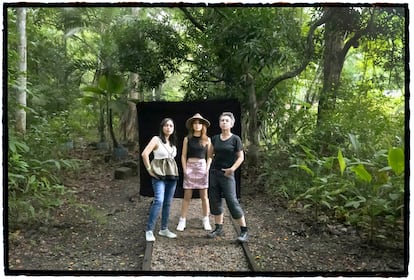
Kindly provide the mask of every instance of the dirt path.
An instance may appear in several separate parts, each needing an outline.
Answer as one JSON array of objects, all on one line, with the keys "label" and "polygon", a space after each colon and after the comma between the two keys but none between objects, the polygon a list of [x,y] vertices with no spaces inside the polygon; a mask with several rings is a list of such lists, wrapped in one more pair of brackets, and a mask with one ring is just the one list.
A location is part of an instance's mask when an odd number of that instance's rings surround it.
[{"label": "dirt path", "polygon": [[[67,178],[66,183],[75,191],[79,200],[96,210],[85,212],[72,208],[64,207],[55,213],[56,221],[49,225],[33,229],[20,229],[9,232],[6,250],[7,272],[20,275],[25,274],[51,275],[57,272],[66,275],[77,275],[81,274],[94,275],[108,274],[113,275],[147,275],[141,270],[145,248],[144,229],[150,203],[152,199],[138,195],[139,181],[137,176],[122,180],[114,180],[114,169],[120,164],[115,162],[104,164],[93,153],[89,158],[92,167],[82,172],[75,178]],[[393,245],[370,246],[363,242],[354,229],[340,225],[325,225],[313,223],[310,219],[308,213],[302,209],[287,209],[285,201],[269,197],[244,178],[242,182],[242,197],[241,202],[245,212],[250,234],[249,247],[262,273],[267,276],[290,275],[360,275],[403,276],[408,272],[403,237],[398,242],[388,243]],[[156,248],[160,255],[169,257],[154,259],[154,269],[160,271],[168,270],[172,267],[182,270],[198,271],[202,270],[221,271],[224,276],[233,271],[243,272],[246,267],[236,266],[218,266],[214,264],[220,256],[220,242],[211,243],[203,237],[187,240],[185,232],[167,248],[160,243],[169,241],[158,238],[161,246]],[[193,203],[194,211],[189,218],[189,231],[200,231],[200,237],[204,234],[198,219],[199,208]],[[192,261],[203,254],[210,254],[211,263],[204,263],[202,268],[192,266]],[[176,212],[171,216],[171,226],[174,231],[178,217]],[[173,207],[180,207],[180,201],[176,200]],[[211,246],[218,246],[213,248],[214,254],[210,253]],[[394,236],[403,236],[400,232]],[[232,239],[235,235],[225,237]]]},{"label": "dirt path", "polygon": [[[189,208],[187,220],[187,228],[182,232],[175,231],[180,214],[181,204],[181,199],[175,198],[172,203],[170,216],[171,218],[170,229],[177,234],[177,239],[170,239],[157,236],[153,246],[152,262],[151,269],[155,271],[178,271],[215,272],[219,271],[238,272],[248,272],[249,268],[242,247],[235,242],[237,235],[227,209],[225,212],[225,221],[223,227],[226,235],[213,240],[206,237],[208,231],[203,230],[201,219],[201,203],[200,199],[192,199]],[[210,223],[214,226],[214,219],[210,216]]]}]

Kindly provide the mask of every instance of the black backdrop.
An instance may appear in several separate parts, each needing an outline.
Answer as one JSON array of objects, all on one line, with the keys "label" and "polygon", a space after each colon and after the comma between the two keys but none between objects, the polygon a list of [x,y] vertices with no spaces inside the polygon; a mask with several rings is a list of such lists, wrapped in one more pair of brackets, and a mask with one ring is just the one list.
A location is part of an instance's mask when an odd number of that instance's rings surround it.
[{"label": "black backdrop", "polygon": [[[211,124],[207,132],[210,137],[216,134],[220,133],[219,122],[219,117],[222,112],[232,112],[236,119],[232,132],[241,137],[241,124],[240,119],[241,115],[241,111],[239,102],[235,100],[216,100],[212,101],[182,102],[142,102],[137,104],[139,138],[140,186],[140,195],[153,197],[153,193],[151,183],[151,179],[141,159],[141,153],[152,137],[159,134],[159,127],[162,120],[167,117],[172,118],[174,121],[178,140],[176,161],[179,168],[180,178],[177,183],[177,187],[174,198],[183,198],[183,191],[182,184],[183,176],[181,162],[181,155],[183,138],[187,135],[187,130],[185,126],[185,121],[196,113],[200,113],[205,118],[209,120]],[[240,167],[235,174],[237,195],[240,199]],[[193,198],[199,198],[199,191],[193,191]]]}]

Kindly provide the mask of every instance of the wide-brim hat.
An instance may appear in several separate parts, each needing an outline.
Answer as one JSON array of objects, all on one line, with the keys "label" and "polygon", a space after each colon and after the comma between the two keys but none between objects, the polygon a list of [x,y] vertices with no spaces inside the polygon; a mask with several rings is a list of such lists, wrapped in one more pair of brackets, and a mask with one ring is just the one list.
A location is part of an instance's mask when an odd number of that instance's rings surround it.
[{"label": "wide-brim hat", "polygon": [[202,115],[198,113],[194,115],[186,121],[186,126],[189,130],[190,129],[193,121],[195,120],[199,120],[203,123],[208,127],[210,126],[210,122],[208,120],[201,116]]}]

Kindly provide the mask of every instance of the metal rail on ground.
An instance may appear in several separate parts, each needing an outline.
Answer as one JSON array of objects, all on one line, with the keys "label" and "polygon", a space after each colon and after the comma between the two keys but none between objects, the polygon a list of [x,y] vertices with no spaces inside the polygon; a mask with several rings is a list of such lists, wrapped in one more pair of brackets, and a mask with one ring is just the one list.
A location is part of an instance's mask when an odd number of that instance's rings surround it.
[{"label": "metal rail on ground", "polygon": [[[197,228],[198,222],[196,218],[189,218],[187,224],[189,228],[182,232],[175,231],[175,223],[179,216],[181,204],[181,199],[175,199],[171,208],[171,212],[170,216],[171,222],[171,229],[179,235],[177,240],[168,240],[162,237],[157,237],[155,242],[146,242],[146,246],[144,256],[142,267],[143,271],[153,271],[153,252],[159,250],[158,246],[168,251],[168,255],[173,255],[172,259],[183,259],[183,252],[190,252],[198,243],[199,241],[200,249],[208,251],[205,247],[218,248],[222,251],[227,251],[235,248],[235,242],[228,242],[228,238],[222,241],[214,242],[210,244],[206,237],[200,237],[200,232],[204,231]],[[242,248],[243,253],[238,258],[245,258],[248,268],[248,273],[260,271],[249,249],[248,242],[239,244]],[[238,236],[240,232],[239,226],[236,221],[231,218],[226,208],[225,216],[227,221],[230,218],[232,226],[227,224],[228,235],[232,227]],[[189,209],[189,217],[200,211],[201,204],[197,199],[193,199],[190,205],[195,204],[192,209]],[[208,267],[214,270],[214,262]],[[206,262],[211,261],[211,258],[206,258]],[[226,249],[221,247],[224,245],[229,247]],[[235,235],[233,231],[231,236]],[[186,243],[187,240],[192,243]],[[188,248],[184,247],[188,244]],[[168,260],[162,260],[166,262]]]}]

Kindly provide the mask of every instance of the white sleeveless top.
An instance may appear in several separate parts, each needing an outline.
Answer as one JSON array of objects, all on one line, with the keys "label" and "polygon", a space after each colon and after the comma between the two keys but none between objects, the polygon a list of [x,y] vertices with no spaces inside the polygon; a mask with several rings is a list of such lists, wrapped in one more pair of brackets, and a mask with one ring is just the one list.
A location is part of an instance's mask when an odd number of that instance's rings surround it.
[{"label": "white sleeveless top", "polygon": [[157,137],[158,141],[157,149],[153,150],[154,159],[160,159],[171,158],[175,158],[177,154],[177,149],[174,145],[172,148],[169,144],[164,144],[161,139],[162,138]]}]

